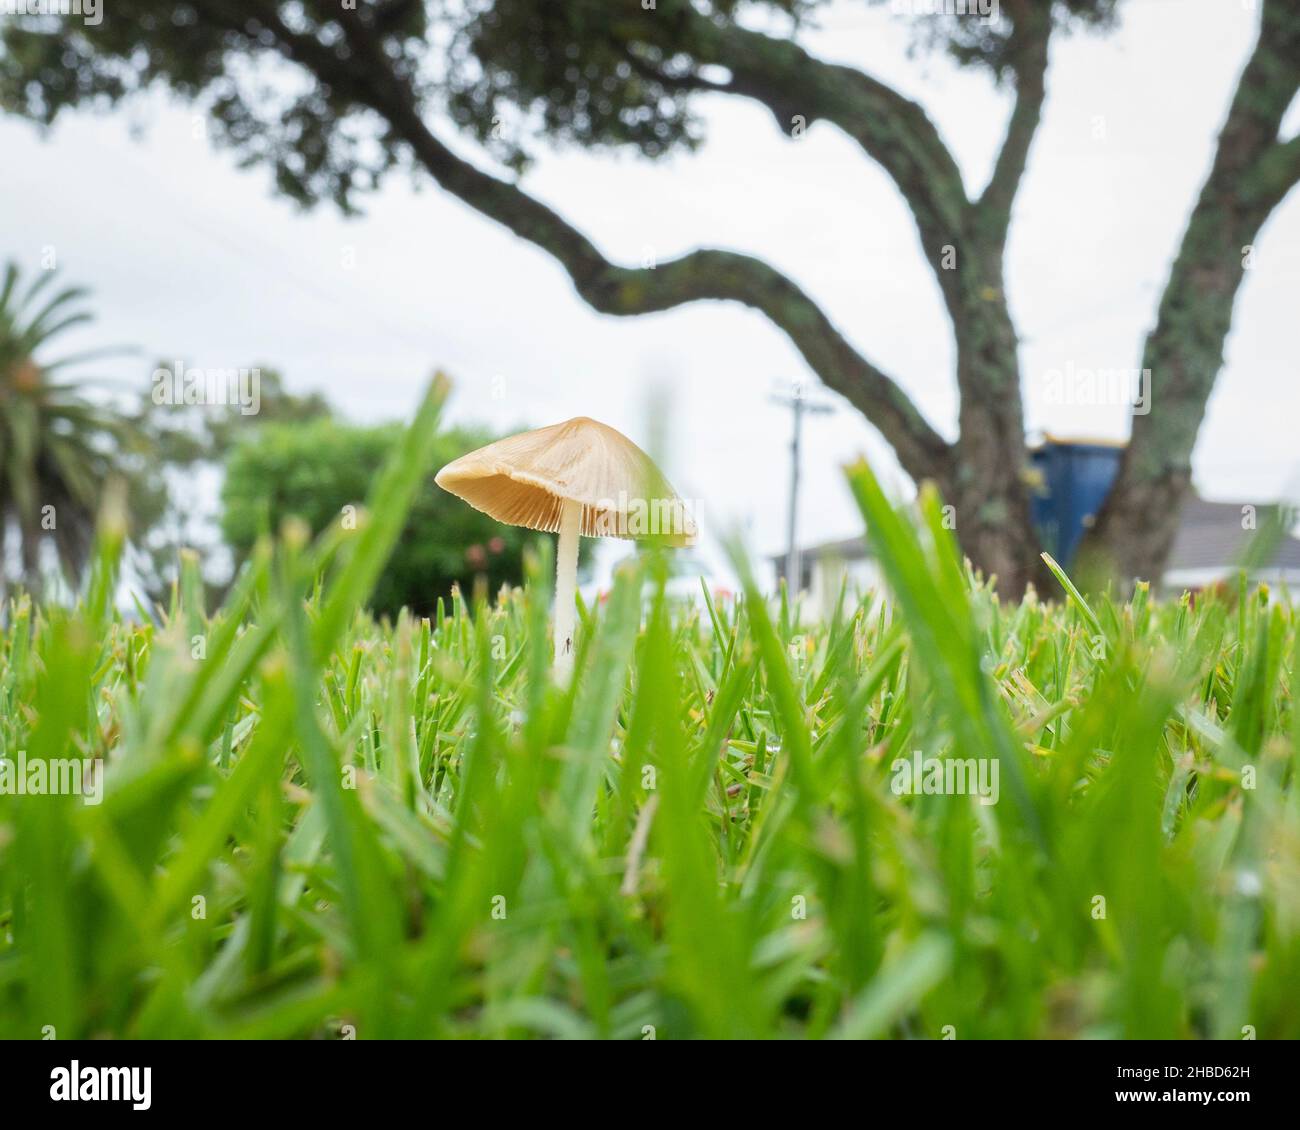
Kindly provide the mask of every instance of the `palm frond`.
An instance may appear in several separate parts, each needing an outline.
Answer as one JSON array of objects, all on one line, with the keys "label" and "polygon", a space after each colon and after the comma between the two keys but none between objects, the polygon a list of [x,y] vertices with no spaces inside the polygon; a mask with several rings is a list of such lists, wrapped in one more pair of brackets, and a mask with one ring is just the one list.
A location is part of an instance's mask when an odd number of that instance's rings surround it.
[{"label": "palm frond", "polygon": [[[84,304],[89,292],[83,286],[64,286],[45,298],[56,272],[42,272],[24,291],[18,265],[8,263],[0,291],[0,526],[11,525],[18,529],[22,579],[30,588],[39,588],[38,566],[41,542],[51,546],[66,577],[74,580],[87,563],[95,519],[105,482],[123,469],[144,447],[138,426],[107,404],[86,396],[89,379],[51,381],[52,372],[66,373],[85,361],[123,350],[97,349],[73,353],[46,364],[42,358],[52,338],[94,319]],[[0,556],[0,581],[6,563]]]}]

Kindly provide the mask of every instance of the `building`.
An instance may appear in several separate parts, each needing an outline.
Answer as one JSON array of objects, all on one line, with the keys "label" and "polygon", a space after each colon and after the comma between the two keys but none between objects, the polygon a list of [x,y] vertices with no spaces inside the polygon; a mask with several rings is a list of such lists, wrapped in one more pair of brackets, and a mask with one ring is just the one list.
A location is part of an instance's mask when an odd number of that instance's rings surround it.
[{"label": "building", "polygon": [[[1214,502],[1194,497],[1183,506],[1178,530],[1161,583],[1165,591],[1195,591],[1226,579],[1245,563],[1252,578],[1300,595],[1300,540],[1292,531],[1296,515],[1290,508],[1231,502]],[[1264,560],[1248,561],[1252,556],[1260,556]]]},{"label": "building", "polygon": [[[814,545],[802,550],[800,561],[800,591],[807,594],[811,607],[825,614],[832,609],[846,578],[850,592],[861,592],[878,587],[884,580],[876,558],[869,550],[865,536]],[[786,554],[770,558],[778,583],[786,574]]]}]

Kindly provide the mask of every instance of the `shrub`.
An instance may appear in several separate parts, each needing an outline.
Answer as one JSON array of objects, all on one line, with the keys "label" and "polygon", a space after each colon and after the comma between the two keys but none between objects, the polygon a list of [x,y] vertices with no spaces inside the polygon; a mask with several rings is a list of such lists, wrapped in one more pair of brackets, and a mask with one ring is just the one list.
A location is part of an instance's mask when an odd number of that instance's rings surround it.
[{"label": "shrub", "polygon": [[[239,558],[245,556],[260,534],[275,531],[288,516],[300,517],[317,535],[332,522],[348,520],[351,505],[359,510],[378,468],[382,466],[401,434],[399,425],[354,426],[330,418],[302,424],[280,424],[260,429],[255,436],[237,445],[229,456],[223,493],[222,532]],[[430,473],[416,497],[398,543],[374,591],[371,606],[376,612],[394,615],[403,605],[418,613],[427,613],[458,583],[467,593],[481,577],[493,593],[504,583],[518,583],[522,576],[522,548],[537,534],[500,524],[437,487]],[[435,469],[492,440],[492,436],[481,429],[461,428],[444,431],[436,440]]]}]

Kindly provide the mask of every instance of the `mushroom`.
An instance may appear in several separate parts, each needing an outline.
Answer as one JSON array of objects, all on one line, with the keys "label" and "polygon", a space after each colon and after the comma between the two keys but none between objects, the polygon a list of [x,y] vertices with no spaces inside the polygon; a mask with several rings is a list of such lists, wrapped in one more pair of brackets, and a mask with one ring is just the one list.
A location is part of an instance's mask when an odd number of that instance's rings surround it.
[{"label": "mushroom", "polygon": [[649,456],[616,429],[582,416],[567,421],[505,438],[456,459],[437,472],[436,484],[502,523],[558,534],[554,628],[554,676],[563,683],[572,672],[578,536],[651,540],[670,547],[693,544],[697,528],[687,508]]}]

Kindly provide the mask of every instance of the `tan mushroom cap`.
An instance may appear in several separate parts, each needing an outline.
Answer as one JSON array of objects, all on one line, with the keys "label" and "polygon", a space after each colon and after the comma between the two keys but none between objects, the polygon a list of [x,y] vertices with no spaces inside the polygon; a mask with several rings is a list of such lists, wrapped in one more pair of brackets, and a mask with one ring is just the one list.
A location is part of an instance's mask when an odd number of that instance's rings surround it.
[{"label": "tan mushroom cap", "polygon": [[548,532],[558,532],[564,499],[582,504],[581,534],[593,537],[613,536],[632,540],[649,539],[671,546],[691,545],[696,538],[696,526],[687,508],[650,457],[617,430],[584,416],[503,439],[463,456],[442,468],[436,476],[436,484],[503,523]]}]

